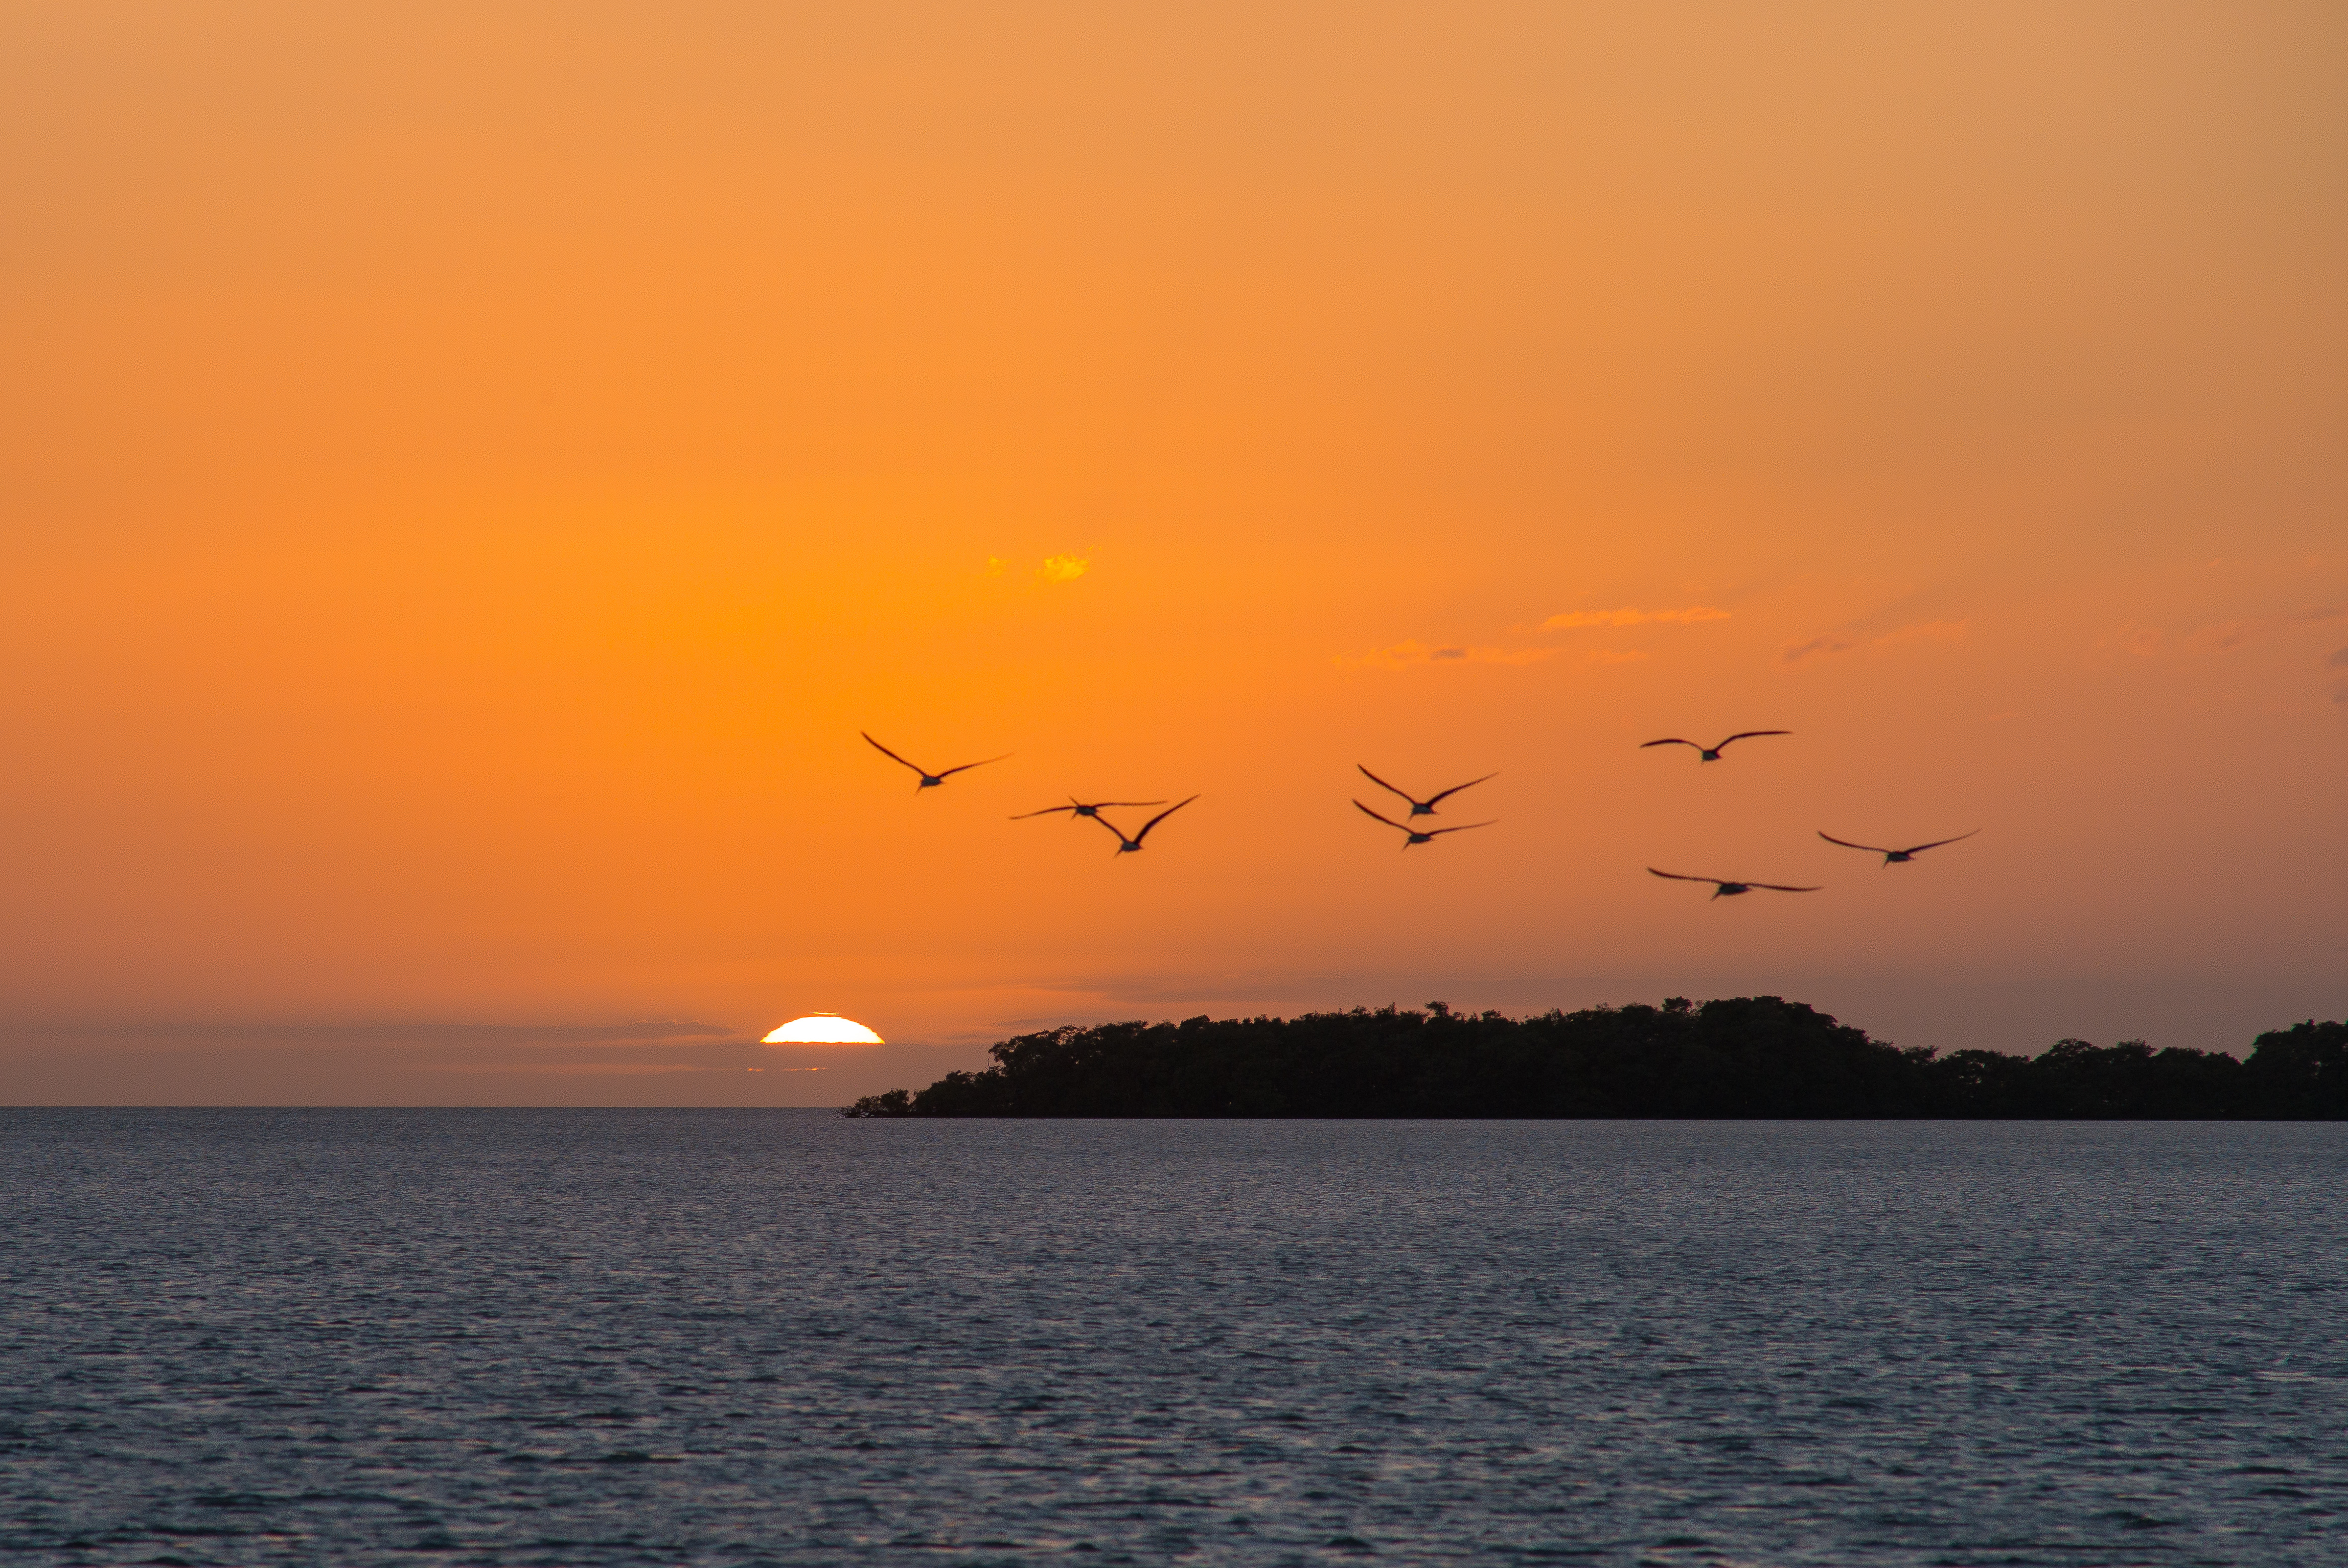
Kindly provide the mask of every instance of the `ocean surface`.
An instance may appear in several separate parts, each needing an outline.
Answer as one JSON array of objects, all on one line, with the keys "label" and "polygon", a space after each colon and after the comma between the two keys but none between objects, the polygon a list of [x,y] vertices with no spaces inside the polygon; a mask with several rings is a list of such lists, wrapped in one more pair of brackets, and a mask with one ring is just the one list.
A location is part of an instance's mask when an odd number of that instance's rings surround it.
[{"label": "ocean surface", "polygon": [[1639,1564],[2341,1564],[2348,1555],[2348,1126],[2116,1123],[857,1122],[801,1112],[0,1110],[0,1556],[12,1564],[1310,1563],[1367,1561]]}]

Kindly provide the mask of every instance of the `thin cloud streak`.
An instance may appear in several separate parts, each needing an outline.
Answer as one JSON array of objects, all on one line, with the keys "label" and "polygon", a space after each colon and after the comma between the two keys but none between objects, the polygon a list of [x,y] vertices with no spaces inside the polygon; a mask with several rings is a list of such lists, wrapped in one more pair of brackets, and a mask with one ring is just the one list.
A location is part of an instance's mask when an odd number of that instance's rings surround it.
[{"label": "thin cloud streak", "polygon": [[1458,663],[1521,666],[1540,662],[1555,656],[1559,650],[1549,648],[1509,649],[1460,645],[1434,646],[1414,639],[1359,657],[1340,657],[1333,661],[1342,667],[1398,670],[1437,663]]},{"label": "thin cloud streak", "polygon": [[1630,607],[1612,610],[1572,611],[1551,616],[1541,623],[1545,630],[1570,630],[1593,627],[1623,628],[1649,624],[1688,624],[1730,619],[1732,613],[1711,606],[1694,606],[1675,610],[1644,610]]},{"label": "thin cloud streak", "polygon": [[[1913,621],[1866,641],[1864,647],[1883,648],[1919,642],[1954,642],[1963,641],[1970,633],[1970,620]],[[1780,662],[1791,664],[1814,657],[1829,657],[1854,651],[1863,646],[1854,633],[1845,631],[1822,635],[1803,642],[1787,644],[1780,652]]]},{"label": "thin cloud streak", "polygon": [[1823,636],[1797,644],[1789,644],[1782,650],[1780,657],[1782,663],[1795,663],[1813,656],[1822,655],[1830,656],[1849,651],[1856,644],[1838,637]]},{"label": "thin cloud streak", "polygon": [[391,1023],[242,1023],[208,1021],[100,1022],[23,1026],[21,1032],[49,1037],[136,1037],[162,1040],[336,1045],[599,1046],[700,1045],[756,1038],[728,1026],[681,1020],[649,1020],[611,1025],[504,1025],[444,1022]]},{"label": "thin cloud streak", "polygon": [[2300,626],[2326,624],[2348,618],[2348,606],[2312,606],[2291,612],[2208,622],[2174,636],[2167,629],[2128,621],[2096,640],[2096,651],[2122,651],[2142,659],[2157,658],[2166,646],[2191,655],[2229,654],[2272,635]]}]

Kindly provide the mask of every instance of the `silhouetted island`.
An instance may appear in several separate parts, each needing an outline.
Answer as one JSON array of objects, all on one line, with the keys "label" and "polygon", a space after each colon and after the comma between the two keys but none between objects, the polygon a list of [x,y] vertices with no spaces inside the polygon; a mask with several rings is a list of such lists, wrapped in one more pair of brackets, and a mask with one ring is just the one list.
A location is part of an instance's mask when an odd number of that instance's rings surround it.
[{"label": "silhouetted island", "polygon": [[2222,1052],[2064,1040],[2033,1059],[1975,1049],[1947,1054],[1879,1041],[1807,1006],[1766,996],[1550,1012],[1519,1020],[1494,1011],[1457,1014],[1442,1004],[1270,1018],[1113,1023],[1020,1035],[991,1047],[994,1068],[951,1073],[925,1089],[870,1095],[841,1112],[849,1117],[1272,1117],[2348,1120],[2348,1022],[2305,1022],[2260,1035],[2247,1061]]}]

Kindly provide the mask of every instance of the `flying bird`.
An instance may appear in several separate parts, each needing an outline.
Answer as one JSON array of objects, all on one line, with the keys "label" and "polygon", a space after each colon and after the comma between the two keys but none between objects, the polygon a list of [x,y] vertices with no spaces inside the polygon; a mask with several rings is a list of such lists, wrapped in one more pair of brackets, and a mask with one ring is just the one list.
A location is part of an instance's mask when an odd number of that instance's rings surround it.
[{"label": "flying bird", "polygon": [[1409,803],[1411,809],[1408,815],[1413,817],[1435,815],[1437,804],[1449,795],[1497,776],[1496,773],[1440,792],[1422,801],[1412,796],[1373,774],[1366,767],[1357,764],[1357,769],[1376,784]]},{"label": "flying bird", "polygon": [[1663,872],[1649,866],[1650,873],[1663,878],[1713,883],[1715,886],[1715,898],[1742,895],[1756,889],[1798,892],[1823,890],[1818,886],[1797,886],[1725,880],[1701,876],[1693,876]]},{"label": "flying bird", "polygon": [[1890,849],[1860,845],[1838,839],[1819,831],[1818,836],[1834,845],[1884,855],[1884,865],[1909,862],[1923,851],[1973,836],[1982,829],[1946,840],[1935,841],[1901,849]]},{"label": "flying bird", "polygon": [[1497,820],[1470,825],[1421,831],[1387,818],[1356,800],[1352,801],[1365,814],[1384,824],[1405,833],[1406,836],[1402,848],[1406,851],[1412,846],[1431,842],[1436,837],[1445,834],[1496,825]]},{"label": "flying bird", "polygon": [[1133,835],[1129,838],[1107,819],[1094,814],[1093,818],[1117,837],[1119,841],[1116,855],[1139,852],[1143,847],[1143,841],[1153,828],[1166,818],[1200,797],[1195,794],[1159,813],[1147,823]]},{"label": "flying bird", "polygon": [[1143,807],[1166,804],[1161,800],[1148,802],[1115,802],[1080,803],[1071,796],[1069,805],[1045,808],[1035,812],[1014,815],[1010,820],[1020,820],[1061,812],[1073,813],[1072,821],[1078,817],[1089,817],[1097,819],[1098,812],[1105,807]]},{"label": "flying bird", "polygon": [[1782,730],[1766,730],[1756,732],[1744,732],[1730,735],[1716,744],[1706,748],[1699,743],[1678,738],[1663,738],[1642,743],[1640,750],[1667,744],[1681,744],[1692,746],[1700,752],[1700,762],[1704,763],[1719,760],[1721,753],[1727,745],[1737,740],[1763,736],[1789,734],[1793,732]]},{"label": "flying bird", "polygon": [[919,775],[918,791],[941,785],[947,777],[963,771],[1004,759],[1009,753],[947,769],[933,774],[903,758],[878,742],[867,733],[859,732],[867,742],[885,755],[915,772]]}]

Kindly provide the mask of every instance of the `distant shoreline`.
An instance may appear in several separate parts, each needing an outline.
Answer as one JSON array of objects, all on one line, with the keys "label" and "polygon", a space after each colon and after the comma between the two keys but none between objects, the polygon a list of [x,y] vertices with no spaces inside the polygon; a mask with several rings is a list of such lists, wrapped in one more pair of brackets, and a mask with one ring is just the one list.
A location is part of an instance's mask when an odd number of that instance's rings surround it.
[{"label": "distant shoreline", "polygon": [[1527,1018],[1389,1007],[1277,1018],[1107,1023],[1019,1035],[991,1047],[993,1068],[953,1072],[924,1089],[869,1095],[838,1112],[849,1118],[940,1117],[1872,1120],[2348,1120],[2348,1021],[2305,1021],[2257,1036],[2250,1055],[2065,1039],[2034,1058],[1975,1050],[1945,1054],[1879,1041],[1804,1004],[1765,996],[1549,1012]]}]

